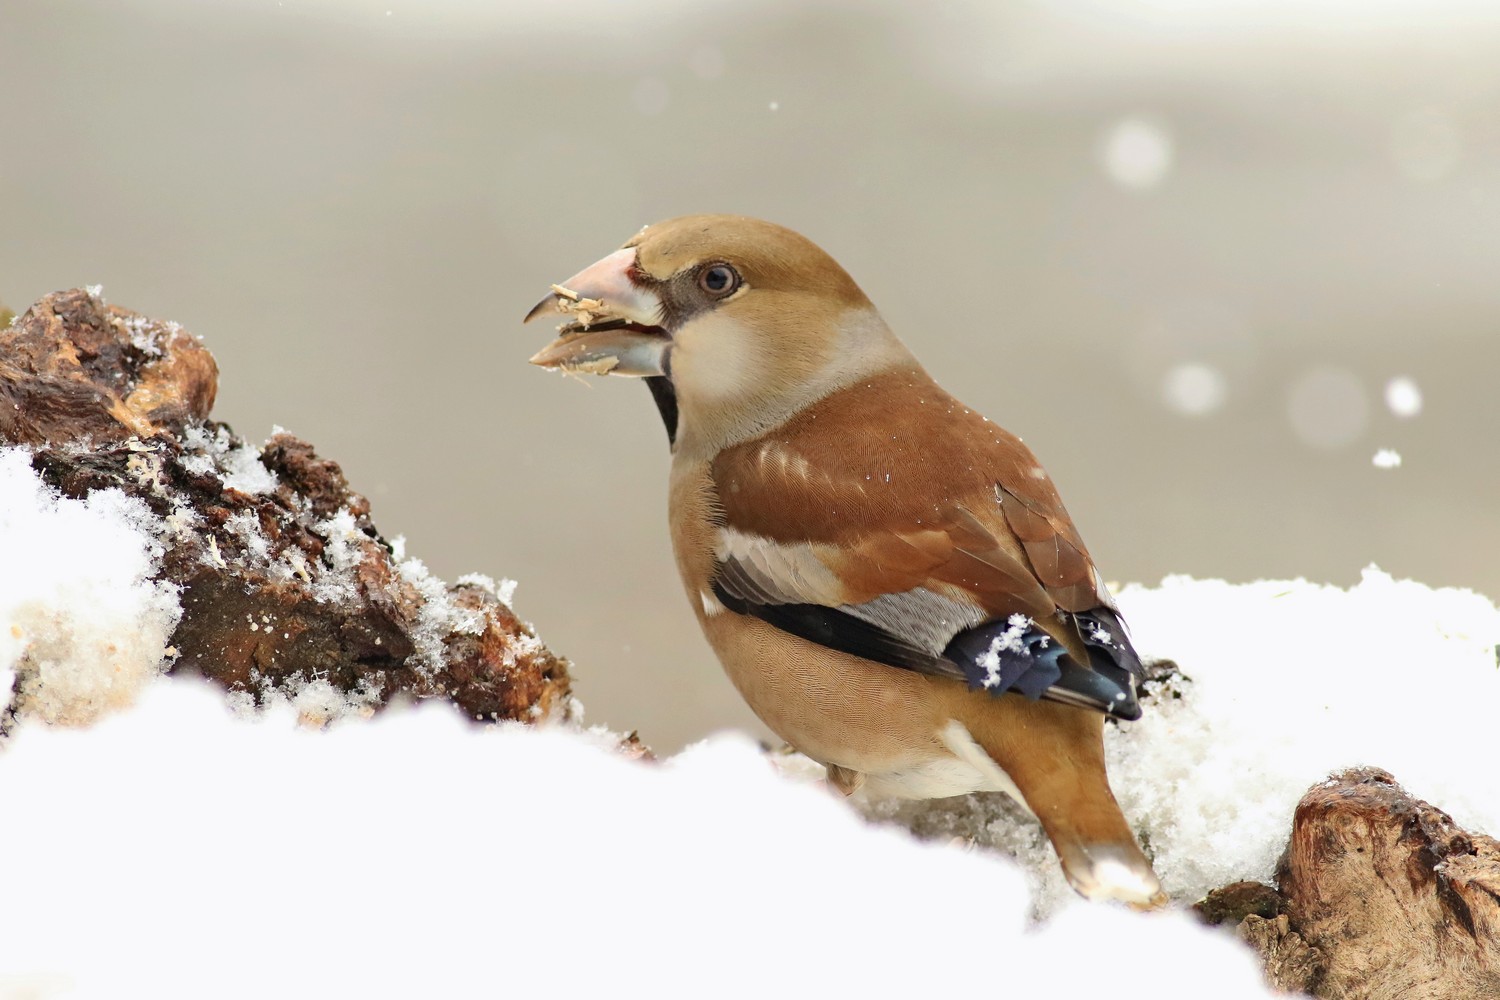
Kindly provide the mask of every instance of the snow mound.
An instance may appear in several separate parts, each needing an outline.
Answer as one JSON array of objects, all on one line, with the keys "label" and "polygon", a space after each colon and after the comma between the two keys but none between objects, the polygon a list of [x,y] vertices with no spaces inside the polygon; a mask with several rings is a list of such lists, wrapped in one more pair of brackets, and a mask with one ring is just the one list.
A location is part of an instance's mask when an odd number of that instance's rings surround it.
[{"label": "snow mound", "polygon": [[170,653],[167,643],[181,614],[175,586],[151,580],[163,552],[157,537],[168,529],[142,502],[114,489],[97,491],[83,501],[62,497],[45,485],[31,468],[29,451],[19,448],[0,448],[0,661],[0,713],[8,706],[17,714],[64,725],[87,725],[105,712],[130,704],[140,688],[159,674]]},{"label": "snow mound", "polygon": [[388,712],[367,723],[307,732],[280,710],[253,724],[229,718],[220,694],[186,678],[151,688],[138,707],[85,731],[33,728],[19,734],[1,760],[7,828],[0,928],[0,984],[71,997],[458,996],[965,995],[994,992],[1083,997],[1104,987],[1112,997],[1198,997],[1211,981],[1215,998],[1265,998],[1253,960],[1241,946],[1179,914],[1140,915],[1105,906],[1075,908],[1039,930],[1027,930],[1028,892],[1015,867],[993,857],[919,844],[902,832],[869,825],[819,787],[783,781],[747,739],[719,737],[659,766],[626,761],[583,734],[510,725],[478,728],[438,704]]},{"label": "snow mound", "polygon": [[1468,830],[1500,834],[1500,771],[1494,767],[1490,744],[1500,693],[1500,611],[1486,598],[1466,590],[1436,589],[1411,581],[1399,581],[1372,566],[1350,590],[1298,580],[1236,584],[1171,576],[1158,588],[1128,587],[1118,597],[1141,652],[1174,659],[1189,680],[1154,700],[1142,722],[1111,728],[1106,737],[1116,795],[1154,852],[1165,889],[1176,898],[1194,898],[1237,878],[1268,879],[1285,844],[1296,803],[1309,787],[1345,767],[1371,765],[1390,771],[1413,795],[1434,803]]},{"label": "snow mound", "polygon": [[[1155,588],[1131,585],[1117,596],[1140,653],[1175,660],[1184,676],[1153,684],[1141,721],[1105,728],[1112,788],[1174,902],[1191,903],[1224,884],[1246,879],[1269,881],[1289,836],[1294,807],[1309,788],[1336,771],[1365,764],[1388,770],[1414,795],[1434,803],[1470,831],[1500,834],[1500,772],[1490,759],[1489,736],[1500,697],[1500,609],[1472,591],[1428,587],[1369,568],[1350,590],[1298,580],[1237,584],[1175,576]],[[862,801],[861,807],[870,817],[903,825],[924,838],[969,840],[1015,858],[1029,875],[1039,916],[1055,912],[1075,899],[1038,824],[1002,795],[974,795],[926,802]]]}]

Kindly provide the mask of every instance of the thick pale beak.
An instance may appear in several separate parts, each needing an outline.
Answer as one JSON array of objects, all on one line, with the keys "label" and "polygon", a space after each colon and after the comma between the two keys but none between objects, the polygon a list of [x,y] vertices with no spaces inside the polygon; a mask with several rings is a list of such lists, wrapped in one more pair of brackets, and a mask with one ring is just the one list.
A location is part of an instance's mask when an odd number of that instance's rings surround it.
[{"label": "thick pale beak", "polygon": [[661,321],[661,302],[655,294],[637,284],[631,277],[637,251],[628,247],[607,256],[566,281],[527,314],[525,322],[546,314],[566,317],[561,336],[532,357],[529,362],[544,367],[604,374],[635,376],[658,376],[666,373],[666,356],[672,340],[657,324]]}]

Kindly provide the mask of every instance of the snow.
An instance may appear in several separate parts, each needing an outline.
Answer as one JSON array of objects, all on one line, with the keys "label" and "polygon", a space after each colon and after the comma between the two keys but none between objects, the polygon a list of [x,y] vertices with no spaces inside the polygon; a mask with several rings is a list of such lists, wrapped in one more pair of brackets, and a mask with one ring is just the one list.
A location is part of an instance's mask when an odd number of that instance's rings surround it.
[{"label": "snow", "polygon": [[1038,930],[1028,930],[1025,882],[1009,863],[982,854],[919,844],[900,831],[868,825],[820,787],[785,782],[743,736],[718,737],[659,766],[624,760],[584,733],[470,725],[433,703],[322,731],[299,730],[281,710],[254,724],[228,718],[220,696],[198,681],[178,679],[154,687],[135,709],[84,731],[28,728],[1,757],[7,823],[5,904],[0,911],[0,985],[71,998],[118,997],[594,995],[964,995],[997,991],[1081,997],[1105,984],[1115,997],[1195,997],[1210,980],[1217,998],[1267,997],[1249,955],[1227,936],[1199,928],[1184,914],[1141,915],[1107,906],[1078,906]]},{"label": "snow", "polygon": [[[718,737],[659,766],[622,759],[603,732],[472,725],[446,705],[400,706],[369,719],[378,692],[342,693],[317,676],[266,694],[266,710],[187,677],[156,683],[180,609],[173,587],[151,581],[173,523],[114,489],[72,501],[46,488],[22,449],[0,450],[0,706],[14,696],[17,723],[0,743],[0,881],[0,991],[73,996],[214,996],[296,994],[443,995],[509,989],[701,995],[729,984],[746,992],[861,992],[875,995],[998,987],[1077,996],[1106,982],[1113,996],[1172,997],[1265,996],[1248,956],[1228,937],[1199,929],[1183,913],[1145,916],[1076,900],[1038,824],[1001,794],[922,802],[839,801],[823,790],[819,768],[797,755],[767,757],[741,736]],[[1237,879],[1270,879],[1300,796],[1334,770],[1378,765],[1472,831],[1500,832],[1500,774],[1482,748],[1500,693],[1500,609],[1475,593],[1398,580],[1372,567],[1349,589],[1297,580],[1238,584],[1181,577],[1120,590],[1118,600],[1141,654],[1174,659],[1183,676],[1155,683],[1142,720],[1105,729],[1112,785],[1174,903],[1182,905]],[[444,633],[482,628],[396,540],[401,577],[427,597],[418,654],[436,661]],[[364,536],[345,510],[324,521],[332,576],[354,566]],[[514,582],[464,578],[509,600]],[[259,529],[249,522],[225,526],[244,540]]]},{"label": "snow", "polygon": [[181,614],[175,587],[151,580],[163,550],[156,537],[171,529],[140,502],[117,490],[98,491],[82,502],[60,496],[46,486],[31,468],[29,452],[19,448],[0,449],[0,596],[0,705],[13,699],[17,715],[65,725],[85,725],[109,710],[129,705],[139,689],[157,675],[170,655],[168,640]]},{"label": "snow", "polygon": [[1032,624],[1032,620],[1024,614],[1013,614],[1007,620],[1008,628],[993,640],[988,650],[978,658],[978,663],[985,671],[984,688],[992,688],[998,685],[1001,679],[999,652],[1017,653],[1023,649],[1022,638]]},{"label": "snow", "polygon": [[360,529],[352,511],[346,505],[329,517],[315,523],[314,528],[325,540],[320,566],[311,567],[300,552],[290,553],[286,565],[290,572],[300,572],[311,578],[313,598],[320,603],[337,605],[355,600],[359,594],[356,573],[363,556],[362,543],[368,539]]},{"label": "snow", "polygon": [[[1337,770],[1368,764],[1388,770],[1414,794],[1435,803],[1471,831],[1500,832],[1500,775],[1476,742],[1492,730],[1494,705],[1500,704],[1500,612],[1485,596],[1398,580],[1372,567],[1350,590],[1298,580],[1239,584],[1171,576],[1158,587],[1127,586],[1117,596],[1137,648],[1144,656],[1172,658],[1188,679],[1157,685],[1140,721],[1106,727],[1106,744],[1112,787],[1173,901],[1189,904],[1219,886],[1245,879],[1269,881],[1288,836],[1294,806],[1307,789]],[[903,824],[925,838],[970,841],[1014,857],[1028,874],[1038,917],[1074,907],[1076,898],[1060,874],[1053,850],[1037,824],[999,794],[920,802],[860,800],[859,807],[872,818]],[[788,772],[808,774],[812,766],[794,760],[782,762]]]},{"label": "snow", "polygon": [[1420,389],[1414,380],[1406,376],[1397,376],[1388,381],[1384,395],[1387,406],[1394,415],[1403,419],[1408,419],[1419,415],[1423,406],[1423,397]]},{"label": "snow", "polygon": [[131,315],[120,321],[130,336],[130,340],[133,347],[148,358],[162,358],[166,353],[160,337],[153,333],[151,319],[140,315]]},{"label": "snow", "polygon": [[259,450],[247,442],[241,442],[237,445],[226,427],[220,426],[211,435],[204,425],[193,425],[186,428],[183,435],[185,447],[183,466],[193,473],[214,475],[226,487],[251,495],[274,492],[278,482],[275,476],[261,461]]},{"label": "snow", "polygon": [[399,560],[397,568],[403,579],[412,585],[424,598],[417,623],[410,633],[416,649],[412,661],[418,669],[433,672],[441,668],[445,658],[445,637],[451,634],[482,635],[486,621],[483,611],[460,607],[443,581],[431,573],[420,559],[410,557]]},{"label": "snow", "polygon": [[475,586],[488,593],[501,603],[513,609],[514,596],[519,584],[515,579],[503,578],[497,582],[493,577],[479,573],[467,573],[456,578],[456,584],[460,586]]},{"label": "snow", "polygon": [[1482,595],[1395,579],[1371,566],[1349,590],[1297,580],[1243,584],[1171,576],[1156,588],[1128,586],[1117,597],[1140,651],[1173,658],[1190,681],[1180,683],[1182,698],[1154,698],[1141,722],[1110,728],[1106,739],[1113,785],[1123,808],[1149,843],[1164,887],[1175,899],[1196,899],[1214,887],[1243,878],[1268,880],[1285,842],[1295,804],[1310,786],[1339,769],[1369,764],[1390,771],[1409,791],[1436,804],[1471,831],[1500,832],[1500,772],[1479,745],[1493,728],[1494,705],[1500,704],[1500,611]]}]

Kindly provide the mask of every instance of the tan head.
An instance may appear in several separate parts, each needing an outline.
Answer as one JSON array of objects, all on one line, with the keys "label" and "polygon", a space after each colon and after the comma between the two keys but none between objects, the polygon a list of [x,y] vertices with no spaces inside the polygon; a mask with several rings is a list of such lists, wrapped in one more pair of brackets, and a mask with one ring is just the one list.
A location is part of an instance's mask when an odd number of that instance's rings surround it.
[{"label": "tan head", "polygon": [[759,434],[809,403],[860,378],[912,360],[847,273],[815,244],[791,230],[761,220],[729,215],[684,216],[647,227],[619,249],[561,285],[526,318],[556,310],[570,317],[558,339],[531,360],[540,366],[668,379],[680,416],[679,439],[685,447],[713,449]]}]

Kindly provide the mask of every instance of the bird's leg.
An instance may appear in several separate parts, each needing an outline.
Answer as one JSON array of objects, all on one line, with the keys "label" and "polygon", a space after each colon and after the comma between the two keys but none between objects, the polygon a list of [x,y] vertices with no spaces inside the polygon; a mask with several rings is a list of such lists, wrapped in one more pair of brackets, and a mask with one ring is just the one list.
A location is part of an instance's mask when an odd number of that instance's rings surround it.
[{"label": "bird's leg", "polygon": [[855,771],[831,763],[825,765],[826,771],[826,779],[829,785],[846,797],[859,790],[865,782],[867,776],[862,772]]},{"label": "bird's leg", "polygon": [[1103,716],[1096,712],[1048,701],[1030,702],[1014,695],[994,700],[973,718],[969,727],[975,739],[1016,784],[1052,842],[1070,884],[1086,898],[1122,901],[1138,909],[1154,909],[1168,902],[1153,869],[1140,848],[1108,785],[1102,742]]}]

